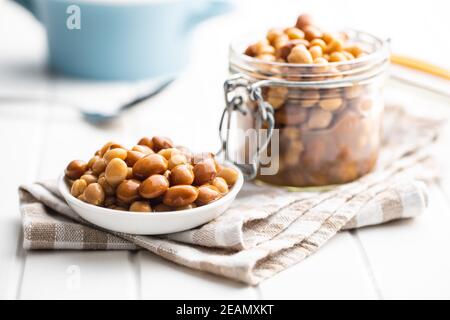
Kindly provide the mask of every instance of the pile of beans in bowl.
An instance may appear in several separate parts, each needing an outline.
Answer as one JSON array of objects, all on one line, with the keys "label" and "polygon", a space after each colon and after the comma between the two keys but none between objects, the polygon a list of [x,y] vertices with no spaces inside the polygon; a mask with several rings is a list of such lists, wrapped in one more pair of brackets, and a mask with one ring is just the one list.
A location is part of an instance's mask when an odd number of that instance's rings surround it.
[{"label": "pile of beans in bowl", "polygon": [[92,205],[125,211],[144,212],[159,212],[189,209],[208,204],[219,199],[227,194],[238,178],[238,173],[235,169],[219,164],[212,153],[194,154],[184,147],[175,147],[169,138],[156,136],[152,138],[144,137],[136,145],[129,149],[120,144],[113,142],[108,142],[87,162],[79,160],[74,160],[69,163],[65,171],[65,176],[71,188],[71,194],[80,200]]}]

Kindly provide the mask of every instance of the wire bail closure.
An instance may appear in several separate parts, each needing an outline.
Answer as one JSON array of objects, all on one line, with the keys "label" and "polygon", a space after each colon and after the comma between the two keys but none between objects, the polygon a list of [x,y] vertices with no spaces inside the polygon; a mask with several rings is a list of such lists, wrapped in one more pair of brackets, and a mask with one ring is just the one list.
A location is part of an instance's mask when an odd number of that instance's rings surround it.
[{"label": "wire bail closure", "polygon": [[[243,74],[235,74],[224,82],[224,91],[225,107],[222,114],[219,126],[219,135],[221,143],[221,148],[217,155],[223,154],[224,160],[234,163],[237,167],[241,169],[246,180],[251,180],[255,178],[258,172],[260,155],[267,147],[272,136],[275,124],[273,107],[265,101],[262,95],[262,87],[268,84],[264,81],[260,81],[252,84]],[[231,117],[234,112],[237,112],[244,116],[251,112],[255,122],[254,130],[257,130],[257,147],[255,153],[249,158],[251,163],[239,163],[232,159],[230,155],[229,145],[231,126]],[[245,105],[246,98],[256,103],[257,109],[253,111]],[[260,130],[266,125],[267,127],[267,134],[261,143]],[[243,93],[238,91],[241,87]],[[225,120],[226,118],[226,128],[224,128]]]}]

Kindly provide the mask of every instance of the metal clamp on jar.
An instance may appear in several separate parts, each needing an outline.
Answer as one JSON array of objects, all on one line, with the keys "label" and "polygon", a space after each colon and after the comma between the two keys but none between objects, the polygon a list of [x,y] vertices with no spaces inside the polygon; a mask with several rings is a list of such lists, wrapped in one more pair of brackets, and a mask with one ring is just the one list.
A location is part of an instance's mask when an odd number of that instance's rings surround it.
[{"label": "metal clamp on jar", "polygon": [[[220,128],[222,147],[226,160],[234,161],[242,170],[248,179],[256,178],[261,181],[277,185],[298,187],[331,185],[352,181],[371,171],[375,166],[379,151],[381,136],[381,122],[384,105],[382,90],[389,59],[388,42],[363,32],[348,30],[349,42],[356,42],[370,54],[354,60],[329,63],[324,65],[310,64],[299,64],[265,61],[244,55],[245,48],[251,41],[250,37],[233,43],[230,47],[229,64],[232,75],[224,84],[226,106],[221,119]],[[241,141],[232,147],[231,143],[242,139],[242,134],[230,134],[235,128],[242,132],[251,129],[257,131],[255,147],[249,148],[248,142]],[[270,156],[272,161],[270,164],[260,162],[263,153]],[[263,172],[263,168],[275,165],[277,170],[268,174]],[[239,155],[233,159],[231,153]],[[260,134],[261,129],[265,129],[264,134]],[[225,129],[224,123],[226,119],[227,125]]]}]

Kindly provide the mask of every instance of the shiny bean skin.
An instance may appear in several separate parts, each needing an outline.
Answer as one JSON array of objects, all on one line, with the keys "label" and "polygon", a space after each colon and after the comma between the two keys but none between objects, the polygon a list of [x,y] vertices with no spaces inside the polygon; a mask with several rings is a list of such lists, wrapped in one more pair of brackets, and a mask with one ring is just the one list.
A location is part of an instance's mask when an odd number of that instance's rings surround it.
[{"label": "shiny bean skin", "polygon": [[209,182],[214,178],[217,173],[216,169],[216,165],[214,159],[210,158],[202,161],[195,165],[193,170],[194,174],[194,183],[197,185],[201,185],[205,184]]},{"label": "shiny bean skin", "polygon": [[164,204],[170,207],[180,207],[188,205],[192,203],[197,199],[198,193],[198,189],[192,186],[188,185],[178,185],[169,188],[164,195],[163,200]]},{"label": "shiny bean skin", "polygon": [[208,204],[215,201],[221,197],[222,196],[220,192],[215,186],[209,185],[203,185],[198,188],[198,196],[195,203],[199,206],[207,205]]},{"label": "shiny bean skin", "polygon": [[169,182],[167,178],[163,175],[156,174],[149,177],[141,183],[139,190],[139,194],[144,198],[151,199],[156,198],[162,195],[166,192],[169,187]]},{"label": "shiny bean skin", "polygon": [[139,188],[141,183],[138,180],[132,179],[128,180],[126,180],[120,183],[117,188],[116,193],[117,198],[121,201],[126,204],[130,204],[131,203],[139,198]]},{"label": "shiny bean skin", "polygon": [[140,159],[134,164],[133,168],[133,172],[134,176],[138,179],[143,180],[150,176],[154,174],[159,174],[163,173],[167,170],[168,166],[168,161],[162,156],[158,154],[150,154]]},{"label": "shiny bean skin", "polygon": [[188,164],[183,164],[175,167],[171,170],[170,175],[170,181],[172,185],[191,185],[194,181],[194,174],[192,166]]},{"label": "shiny bean skin", "polygon": [[79,179],[85,172],[87,169],[87,165],[84,161],[78,160],[74,160],[70,162],[65,171],[65,176],[70,179],[73,180]]},{"label": "shiny bean skin", "polygon": [[112,186],[116,186],[120,184],[121,182],[125,180],[128,174],[128,168],[125,162],[122,160],[118,158],[113,158],[108,164],[105,170],[105,177],[107,182]]},{"label": "shiny bean skin", "polygon": [[103,204],[105,198],[105,194],[100,184],[96,183],[91,183],[93,184],[88,185],[84,191],[83,195],[87,202],[94,205],[98,206]]}]

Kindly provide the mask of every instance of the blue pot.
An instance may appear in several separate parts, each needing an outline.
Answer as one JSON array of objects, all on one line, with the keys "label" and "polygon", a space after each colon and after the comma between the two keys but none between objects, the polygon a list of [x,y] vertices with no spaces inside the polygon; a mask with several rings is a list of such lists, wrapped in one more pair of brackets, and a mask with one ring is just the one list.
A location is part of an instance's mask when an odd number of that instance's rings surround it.
[{"label": "blue pot", "polygon": [[125,0],[121,1],[95,0],[15,0],[33,13],[40,20],[47,30],[49,51],[49,64],[52,69],[67,75],[88,78],[110,80],[131,80],[177,74],[187,62],[188,42],[190,32],[196,24],[212,16],[226,12],[232,7],[227,0]]}]

